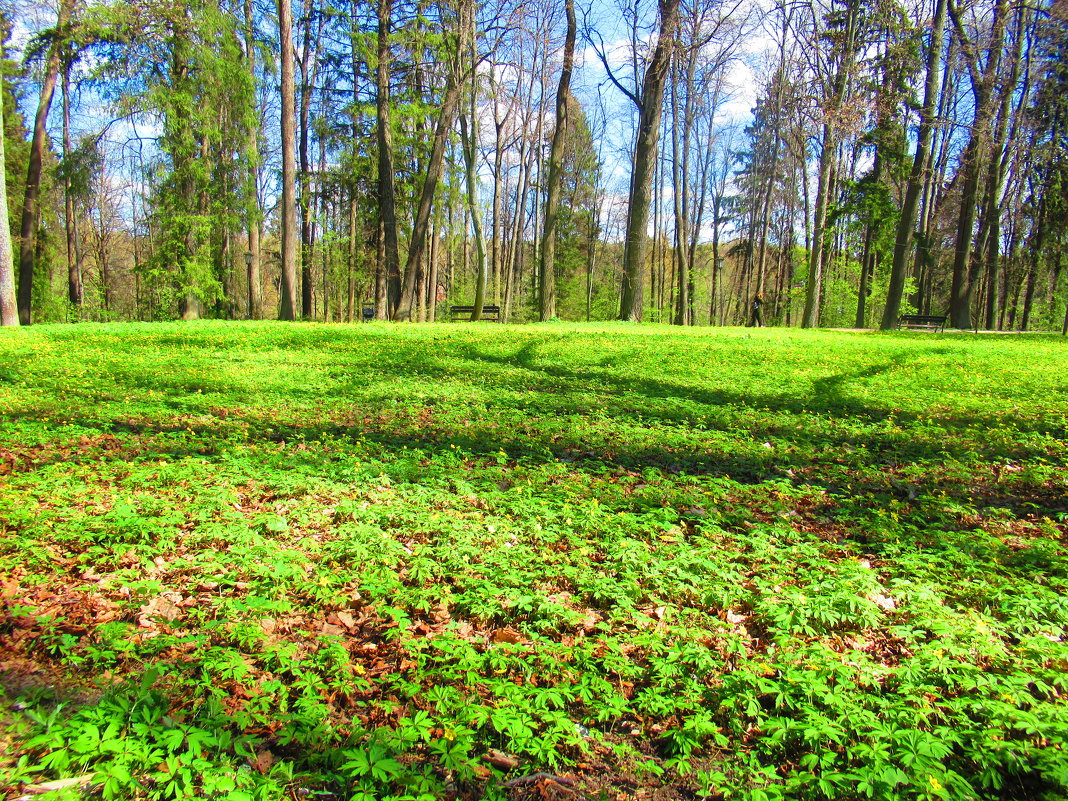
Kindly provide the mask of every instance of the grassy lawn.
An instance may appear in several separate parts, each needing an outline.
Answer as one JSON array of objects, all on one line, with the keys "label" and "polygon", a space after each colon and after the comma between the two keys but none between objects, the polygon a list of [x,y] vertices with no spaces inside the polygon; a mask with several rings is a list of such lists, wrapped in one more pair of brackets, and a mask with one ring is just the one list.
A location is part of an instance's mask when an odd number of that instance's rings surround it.
[{"label": "grassy lawn", "polygon": [[[103,798],[522,799],[1066,799],[1068,790],[1068,344],[1060,338],[594,326],[208,324],[75,326],[0,331],[0,677],[11,730],[0,758],[0,789],[16,799],[28,785],[78,777]],[[49,794],[74,798],[82,786]]]}]

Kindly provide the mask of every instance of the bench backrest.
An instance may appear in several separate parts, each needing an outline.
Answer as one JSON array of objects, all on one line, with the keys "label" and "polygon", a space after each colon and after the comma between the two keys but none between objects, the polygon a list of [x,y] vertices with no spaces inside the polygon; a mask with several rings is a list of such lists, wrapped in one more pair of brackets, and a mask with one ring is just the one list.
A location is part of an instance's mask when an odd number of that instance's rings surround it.
[{"label": "bench backrest", "polygon": [[902,322],[929,323],[935,323],[940,324],[946,322],[948,317],[944,315],[930,315],[908,314],[906,315],[901,315],[899,319]]},{"label": "bench backrest", "polygon": [[[468,314],[473,313],[475,307],[470,305],[455,305],[450,307],[450,314]],[[484,305],[481,311],[485,314],[499,314],[500,307],[496,305]]]}]

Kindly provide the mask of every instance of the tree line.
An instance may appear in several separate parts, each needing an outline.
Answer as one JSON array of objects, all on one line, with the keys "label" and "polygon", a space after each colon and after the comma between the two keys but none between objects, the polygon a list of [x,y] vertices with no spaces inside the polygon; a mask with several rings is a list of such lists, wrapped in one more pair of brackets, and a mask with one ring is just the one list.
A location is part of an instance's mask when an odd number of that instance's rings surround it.
[{"label": "tree line", "polygon": [[504,320],[596,319],[651,320],[685,325],[762,324],[893,328],[902,313],[947,314],[956,328],[1068,329],[1068,52],[1068,0],[777,0],[533,0],[356,0],[329,5],[309,0],[135,0],[122,4],[58,0],[58,6],[20,4],[4,13],[0,220],[0,323],[95,319],[249,318],[434,321],[450,303],[499,306]]}]

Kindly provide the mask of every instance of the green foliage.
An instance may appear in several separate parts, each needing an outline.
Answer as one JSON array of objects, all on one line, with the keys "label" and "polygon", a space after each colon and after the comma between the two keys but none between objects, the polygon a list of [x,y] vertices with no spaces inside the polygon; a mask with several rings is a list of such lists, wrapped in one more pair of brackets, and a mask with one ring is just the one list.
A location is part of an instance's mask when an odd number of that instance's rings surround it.
[{"label": "green foliage", "polygon": [[239,230],[248,205],[245,148],[249,131],[257,126],[254,82],[243,55],[240,30],[233,10],[219,5],[176,2],[135,3],[93,10],[93,24],[100,29],[101,72],[114,78],[123,74],[117,105],[127,111],[135,110],[158,121],[160,158],[151,181],[152,228],[160,232],[150,259],[137,267],[167,308],[161,316],[170,317],[195,305],[207,310],[222,299],[226,268],[221,257],[223,232]]},{"label": "green foliage", "polygon": [[[1068,354],[1060,338],[840,334],[762,329],[699,331],[621,325],[355,327],[209,323],[196,325],[78,325],[1,332],[0,568],[4,651],[47,672],[30,675],[18,703],[23,721],[0,781],[6,787],[88,775],[96,798],[276,799],[320,795],[356,799],[502,798],[502,780],[546,770],[615,794],[660,786],[674,797],[770,799],[1058,799],[1068,793],[1068,692],[1065,405],[1059,396]],[[486,759],[492,750],[513,755],[518,767]]]},{"label": "green foliage", "polygon": [[[20,232],[22,207],[21,200],[24,195],[29,153],[28,131],[19,104],[20,99],[13,85],[13,79],[21,73],[17,63],[7,58],[0,58],[0,100],[3,104],[3,131],[5,151],[5,174],[8,202],[9,225],[13,242],[17,242]],[[10,22],[5,18],[0,18],[2,29],[0,33],[6,47],[11,33]]]}]

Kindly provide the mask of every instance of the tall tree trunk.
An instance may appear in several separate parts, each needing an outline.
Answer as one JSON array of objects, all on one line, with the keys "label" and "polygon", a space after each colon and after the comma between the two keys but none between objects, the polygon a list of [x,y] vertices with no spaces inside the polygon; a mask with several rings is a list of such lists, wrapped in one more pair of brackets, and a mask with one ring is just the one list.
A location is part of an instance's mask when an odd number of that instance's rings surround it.
[{"label": "tall tree trunk", "polygon": [[592,305],[594,274],[596,264],[598,240],[596,233],[596,216],[590,223],[587,241],[586,276],[585,298],[586,322],[590,322],[592,317]]},{"label": "tall tree trunk", "polygon": [[[986,272],[986,304],[984,324],[987,329],[993,329],[996,324],[998,310],[1002,301],[999,290],[1001,222],[1001,206],[997,199],[1000,189],[1000,179],[995,186],[991,186],[987,204],[988,208],[986,213],[987,219],[984,225],[985,231],[985,253],[980,255],[985,258]],[[1036,258],[1040,251],[1036,250]]]},{"label": "tall tree trunk", "polygon": [[[20,326],[16,298],[14,266],[8,213],[6,180],[0,180],[0,253],[0,326]],[[6,175],[5,144],[5,137],[0,134],[0,176]],[[0,132],[4,132],[3,103],[0,103]],[[0,45],[0,59],[2,59],[2,45]]]},{"label": "tall tree trunk", "polygon": [[[659,248],[661,229],[662,208],[664,201],[663,192],[656,191],[651,195],[653,239],[651,245],[650,266],[649,287],[651,295],[650,304],[655,310],[656,322],[663,322],[663,306],[665,294],[663,287],[665,281],[666,263],[659,253]],[[663,159],[658,159],[654,170],[653,185],[658,188],[663,186],[663,172],[665,168],[665,163]]]},{"label": "tall tree trunk", "polygon": [[761,202],[760,238],[757,259],[758,280],[756,294],[762,298],[764,293],[765,284],[768,234],[772,200],[777,173],[782,139],[780,130],[781,124],[781,112],[784,103],[783,94],[785,75],[785,52],[781,53],[779,70],[776,77],[776,88],[775,107],[777,111],[773,117],[773,145],[767,169],[767,177]]},{"label": "tall tree trunk", "polygon": [[[357,198],[355,188],[350,188],[348,200],[348,231],[347,254],[347,276],[346,321],[350,323],[356,319],[356,273],[358,260],[357,251]],[[359,312],[359,318],[362,322],[362,303]]]},{"label": "tall tree trunk", "polygon": [[[535,196],[533,204],[533,224],[532,243],[533,269],[531,273],[531,296],[536,300],[539,294],[541,247],[540,235],[543,229],[543,213],[544,207],[538,196],[538,189],[542,186],[543,176],[543,165],[541,157],[544,127],[546,118],[546,99],[548,94],[549,72],[548,41],[542,36],[542,55],[539,73],[539,97],[535,112],[535,132],[534,136],[536,157],[533,164],[536,174],[534,185],[535,189]],[[534,61],[537,63],[537,54]]]},{"label": "tall tree trunk", "polygon": [[[1058,250],[1056,257],[1055,273],[1058,274],[1062,271],[1063,267],[1064,256],[1063,251]],[[1062,327],[1062,336],[1068,335],[1068,304],[1066,304],[1066,308],[1064,320]]]},{"label": "tall tree trunk", "polygon": [[[185,214],[201,216],[206,213],[208,200],[205,188],[198,189],[190,166],[199,158],[203,159],[206,140],[194,130],[192,117],[188,115],[176,115],[175,125],[178,130],[174,152],[174,172],[178,177],[177,194],[180,198],[181,208]],[[186,224],[180,230],[181,244],[178,262],[184,293],[178,302],[179,317],[184,321],[199,319],[201,315],[201,302],[196,290],[201,278],[196,267],[204,243],[202,235],[195,226]],[[191,97],[189,55],[190,41],[185,31],[171,31],[170,75],[172,89]],[[106,202],[106,187],[101,180],[98,205],[100,233],[98,244],[98,258],[105,310],[111,311],[114,287],[108,255],[107,226],[104,216]]]},{"label": "tall tree trunk", "polygon": [[320,248],[321,254],[320,264],[321,270],[321,290],[323,317],[323,322],[330,322],[330,277],[329,268],[331,261],[331,250],[328,237],[330,226],[332,207],[324,185],[322,176],[326,174],[326,143],[325,138],[320,138],[319,143],[320,149],[316,183],[316,198],[317,218],[322,221],[316,225],[321,228],[322,244]]},{"label": "tall tree trunk", "polygon": [[437,290],[439,278],[440,241],[441,237],[442,212],[439,204],[434,216],[434,220],[432,229],[427,283],[426,322],[436,322],[438,296]]},{"label": "tall tree trunk", "polygon": [[[67,266],[68,272],[68,301],[75,311],[76,318],[80,316],[84,293],[82,276],[83,254],[78,230],[77,211],[69,174],[64,178],[64,204]],[[70,64],[66,61],[63,66],[62,82],[63,104],[63,157],[65,163],[69,159],[71,151],[70,118]]]},{"label": "tall tree trunk", "polygon": [[[996,0],[986,62],[980,74],[979,55],[972,50],[965,53],[971,76],[975,111],[970,138],[961,160],[962,181],[960,210],[956,232],[950,303],[950,316],[952,325],[958,328],[971,328],[971,307],[975,286],[971,261],[973,246],[979,184],[990,135],[989,129],[994,110],[994,87],[998,74],[1009,6],[1008,0]],[[966,40],[961,22],[951,2],[948,9],[962,40]]]},{"label": "tall tree trunk", "polygon": [[822,303],[824,269],[829,261],[826,225],[829,205],[832,194],[832,173],[838,159],[839,131],[839,116],[846,98],[853,70],[857,41],[859,1],[848,2],[842,51],[836,68],[830,95],[827,99],[817,182],[817,193],[813,218],[811,247],[809,258],[809,271],[802,328],[810,328],[818,325]]},{"label": "tall tree trunk", "polygon": [[[679,123],[684,114],[680,114],[678,91],[680,80],[677,72],[673,70],[671,75],[670,102],[671,111],[669,125],[671,148],[671,178],[673,213],[673,265],[678,265],[678,286],[673,313],[669,319],[672,324],[683,326],[688,324],[687,314],[689,305],[689,279],[687,265],[683,258],[684,244],[687,234],[684,222],[685,215],[682,186],[685,180],[681,166],[683,151],[680,141]],[[675,59],[679,58],[680,50],[676,50]],[[674,289],[674,274],[671,288]]]},{"label": "tall tree trunk", "polygon": [[385,250],[383,226],[380,220],[376,228],[376,236],[375,240],[376,248],[375,293],[375,319],[383,321],[390,319],[390,305],[388,293],[388,282],[385,269]]},{"label": "tall tree trunk", "polygon": [[504,160],[506,147],[504,135],[506,125],[511,117],[513,106],[512,102],[508,102],[508,110],[503,119],[497,118],[497,98],[494,97],[494,122],[495,136],[493,178],[493,196],[492,200],[493,218],[490,247],[491,257],[491,271],[495,302],[500,304],[502,287],[506,275],[503,247],[505,219],[504,200],[505,187]]},{"label": "tall tree trunk", "polygon": [[[414,297],[414,318],[416,322],[425,322],[425,302],[426,272],[423,261],[419,263],[416,275],[416,283]],[[428,234],[428,238],[432,236],[432,229]]]},{"label": "tall tree trunk", "polygon": [[624,270],[620,314],[620,319],[641,322],[643,315],[643,279],[652,178],[655,168],[665,85],[677,22],[680,0],[659,0],[660,29],[653,54],[645,72],[639,102],[639,118],[631,179],[624,251]]},{"label": "tall tree trunk", "polygon": [[[688,312],[691,325],[697,325],[697,315],[695,307],[696,299],[696,292],[694,275],[696,266],[698,245],[706,209],[708,187],[710,178],[713,158],[713,146],[714,138],[710,130],[708,138],[708,145],[703,154],[699,154],[699,175],[694,190],[697,196],[696,201],[696,208],[692,223],[689,227],[689,239],[686,256],[690,273],[689,294],[690,298]],[[711,106],[715,108],[715,100]],[[700,131],[698,127],[698,136]]]},{"label": "tall tree trunk", "polygon": [[516,198],[516,215],[514,220],[511,241],[508,252],[508,289],[506,293],[505,322],[510,320],[516,282],[521,278],[524,255],[524,232],[526,228],[527,204],[531,193],[528,188],[536,154],[536,149],[528,144],[522,150],[522,158]]},{"label": "tall tree trunk", "polygon": [[555,252],[560,200],[560,187],[564,150],[568,121],[568,104],[574,61],[574,53],[577,31],[577,26],[573,0],[565,0],[565,10],[567,21],[562,68],[557,90],[555,124],[551,146],[547,184],[541,252],[539,308],[541,322],[556,317]]},{"label": "tall tree trunk", "polygon": [[[678,265],[679,289],[674,323],[678,325],[691,325],[695,322],[693,318],[693,263],[688,246],[690,235],[690,155],[692,134],[694,122],[694,95],[697,90],[695,83],[698,49],[691,44],[688,50],[684,83],[685,95],[681,117],[681,143],[679,135],[680,124],[677,91],[678,80],[673,81],[672,92],[672,174],[675,220],[675,261]],[[700,17],[695,14],[694,21],[695,26],[699,23]],[[693,39],[697,38],[697,31],[693,32]]]},{"label": "tall tree trunk", "polygon": [[50,44],[44,79],[39,96],[33,135],[30,148],[21,223],[18,294],[18,312],[21,325],[30,325],[36,239],[40,211],[39,199],[44,153],[47,136],[47,121],[59,72],[61,43],[68,34],[67,30],[71,8],[70,0],[63,0],[60,5],[56,29],[56,39]]},{"label": "tall tree trunk", "polygon": [[441,104],[441,109],[436,125],[430,156],[428,161],[414,221],[399,303],[391,315],[398,320],[410,320],[414,304],[416,271],[426,249],[428,228],[436,189],[442,173],[444,152],[447,140],[456,118],[460,96],[460,89],[454,71],[450,70]]},{"label": "tall tree trunk", "polygon": [[1024,286],[1024,302],[1020,327],[1020,331],[1027,331],[1029,328],[1033,305],[1033,301],[1037,275],[1037,266],[1035,260],[1029,260]]},{"label": "tall tree trunk", "polygon": [[281,129],[283,170],[282,183],[281,260],[282,273],[280,319],[293,320],[297,319],[296,276],[296,226],[295,89],[295,71],[292,36],[292,17],[290,0],[278,0],[281,74]]},{"label": "tall tree trunk", "polygon": [[712,252],[713,258],[710,294],[709,319],[710,326],[718,326],[722,324],[721,310],[722,306],[721,298],[722,290],[722,273],[723,265],[720,250],[720,242],[721,196],[717,188],[712,204],[713,212]]},{"label": "tall tree trunk", "polygon": [[870,293],[870,282],[874,272],[874,262],[876,258],[873,245],[874,233],[874,226],[869,223],[866,227],[861,263],[861,270],[858,293],[856,316],[854,322],[854,327],[860,329],[866,327],[867,311],[867,300]]},{"label": "tall tree trunk", "polygon": [[1062,258],[1055,258],[1048,277],[1046,300],[1047,305],[1052,311],[1056,302],[1056,291],[1058,287],[1063,266]]},{"label": "tall tree trunk", "polygon": [[946,16],[946,0],[936,0],[931,39],[927,57],[927,70],[923,104],[921,108],[916,150],[897,227],[886,303],[880,325],[881,330],[889,330],[896,327],[903,298],[909,254],[912,244],[918,202],[923,188],[931,180],[928,168],[936,102],[939,92],[939,82]]},{"label": "tall tree trunk", "polygon": [[826,222],[830,190],[832,165],[837,156],[836,138],[833,123],[829,122],[824,125],[824,129],[817,181],[817,190],[814,207],[805,304],[802,320],[802,328],[809,328],[818,326],[823,286],[823,277],[829,246],[827,241]]},{"label": "tall tree trunk", "polygon": [[301,60],[301,93],[298,149],[300,174],[299,179],[300,190],[298,200],[300,215],[301,247],[301,315],[307,320],[314,316],[313,301],[314,284],[312,275],[314,240],[314,217],[312,181],[309,151],[310,127],[310,108],[315,77],[318,71],[319,27],[313,32],[313,16],[319,15],[311,0],[306,0],[303,13],[305,26]]},{"label": "tall tree trunk", "polygon": [[[1030,48],[1025,52],[1026,30],[1028,19],[1026,12],[1017,11],[1014,35],[1016,47],[1007,78],[1001,81],[997,114],[987,174],[987,183],[973,270],[973,280],[978,280],[979,274],[985,271],[986,302],[985,323],[988,328],[992,327],[999,303],[998,276],[1000,269],[1001,219],[1004,203],[1004,184],[1011,157],[1009,143],[1016,140],[1019,123],[1024,116],[1023,105],[1030,96]],[[1038,233],[1043,234],[1045,196],[1043,196],[1042,209],[1039,213]],[[1018,106],[1013,109],[1012,98],[1018,92],[1020,99]],[[1018,87],[1021,70],[1025,73],[1022,87]],[[1041,239],[1037,239],[1036,250],[1042,249]]]},{"label": "tall tree trunk", "polygon": [[401,285],[398,226],[396,216],[395,178],[390,110],[390,76],[391,54],[389,39],[392,17],[392,0],[378,0],[377,11],[378,23],[377,44],[378,62],[376,70],[376,130],[378,149],[378,211],[384,243],[385,270],[389,302],[392,308],[399,302]]},{"label": "tall tree trunk", "polygon": [[[260,273],[261,230],[262,214],[259,203],[258,185],[259,181],[259,154],[258,147],[259,127],[257,118],[257,124],[251,125],[248,133],[246,146],[247,178],[246,220],[248,243],[247,270],[248,294],[248,318],[254,320],[261,319],[263,315],[262,284]],[[245,38],[249,72],[255,85],[256,75],[256,66],[253,9],[252,0],[245,0],[244,6],[245,22]]]},{"label": "tall tree trunk", "polygon": [[[487,286],[488,271],[486,245],[482,227],[481,213],[478,195],[477,156],[477,133],[468,122],[468,114],[461,111],[460,118],[461,137],[465,168],[466,192],[467,201],[471,217],[476,255],[476,277],[475,296],[470,320],[475,321],[481,319]],[[475,88],[472,86],[471,105],[471,113],[473,118],[475,106]]]}]

